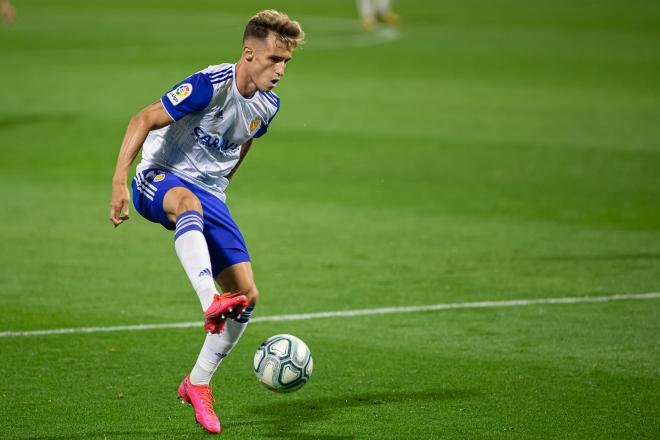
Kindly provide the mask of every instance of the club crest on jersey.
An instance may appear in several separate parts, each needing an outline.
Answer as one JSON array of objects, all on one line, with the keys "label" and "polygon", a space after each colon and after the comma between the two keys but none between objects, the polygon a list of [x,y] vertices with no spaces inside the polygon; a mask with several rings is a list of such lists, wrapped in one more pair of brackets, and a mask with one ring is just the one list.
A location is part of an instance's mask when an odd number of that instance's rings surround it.
[{"label": "club crest on jersey", "polygon": [[185,83],[180,85],[175,89],[167,93],[166,97],[167,96],[171,103],[175,106],[179,104],[184,100],[191,95],[193,88],[191,83]]},{"label": "club crest on jersey", "polygon": [[165,179],[165,174],[158,174],[153,180],[153,182],[159,182]]},{"label": "club crest on jersey", "polygon": [[260,126],[261,121],[259,118],[255,118],[251,123],[249,129],[250,134],[251,134],[258,129],[257,128]]}]

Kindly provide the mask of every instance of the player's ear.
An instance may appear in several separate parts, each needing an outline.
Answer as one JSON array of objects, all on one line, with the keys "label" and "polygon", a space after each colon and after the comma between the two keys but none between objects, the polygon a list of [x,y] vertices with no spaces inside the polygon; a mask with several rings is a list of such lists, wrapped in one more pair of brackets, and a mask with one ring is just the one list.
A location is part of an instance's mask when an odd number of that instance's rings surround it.
[{"label": "player's ear", "polygon": [[247,61],[252,61],[254,57],[254,52],[252,48],[247,46],[244,46],[243,51],[244,56]]}]

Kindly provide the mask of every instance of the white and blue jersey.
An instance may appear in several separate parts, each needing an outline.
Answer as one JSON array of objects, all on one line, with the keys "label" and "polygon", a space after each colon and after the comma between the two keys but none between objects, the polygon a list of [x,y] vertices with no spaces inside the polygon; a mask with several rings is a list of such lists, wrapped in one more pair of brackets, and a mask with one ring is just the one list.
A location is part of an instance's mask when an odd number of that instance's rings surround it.
[{"label": "white and blue jersey", "polygon": [[244,98],[236,87],[235,64],[221,64],[209,67],[187,78],[161,97],[162,104],[174,122],[168,126],[149,133],[143,147],[142,158],[137,170],[158,169],[167,171],[225,200],[224,192],[229,182],[227,177],[239,161],[241,148],[249,139],[264,135],[279,108],[279,99],[274,93],[257,91],[251,98]]}]

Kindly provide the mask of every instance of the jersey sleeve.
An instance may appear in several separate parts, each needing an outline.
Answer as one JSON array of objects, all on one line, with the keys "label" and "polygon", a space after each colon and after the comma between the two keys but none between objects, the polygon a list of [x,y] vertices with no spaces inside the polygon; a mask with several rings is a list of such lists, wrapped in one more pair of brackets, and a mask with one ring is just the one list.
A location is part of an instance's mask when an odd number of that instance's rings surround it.
[{"label": "jersey sleeve", "polygon": [[258,130],[253,136],[253,138],[258,138],[264,135],[267,131],[269,126],[277,114],[278,110],[279,112],[279,106],[276,111],[266,124],[262,124]]},{"label": "jersey sleeve", "polygon": [[200,72],[189,77],[175,86],[161,97],[161,102],[167,112],[174,121],[177,121],[186,115],[192,113],[202,110],[207,107],[211,100],[213,95],[213,87],[211,82],[207,75]]}]

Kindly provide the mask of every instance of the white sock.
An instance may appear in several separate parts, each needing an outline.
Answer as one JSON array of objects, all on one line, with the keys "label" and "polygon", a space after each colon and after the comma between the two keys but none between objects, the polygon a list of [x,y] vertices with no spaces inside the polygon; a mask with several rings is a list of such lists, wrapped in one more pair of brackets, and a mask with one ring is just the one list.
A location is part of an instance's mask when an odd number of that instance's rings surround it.
[{"label": "white sock", "polygon": [[209,334],[206,338],[195,365],[190,374],[190,382],[194,385],[209,385],[212,377],[221,362],[230,352],[237,343],[247,326],[253,310],[253,306],[249,306],[238,318],[226,320],[225,329],[219,334]]},{"label": "white sock", "polygon": [[205,311],[213,301],[213,297],[217,292],[211,269],[211,263],[207,243],[203,234],[203,218],[201,214],[196,211],[192,210],[183,213],[177,217],[174,239],[175,247],[177,255],[191,283],[199,298],[203,310]]},{"label": "white sock", "polygon": [[377,0],[375,6],[379,14],[387,13],[391,11],[391,0]]},{"label": "white sock", "polygon": [[374,18],[376,11],[374,5],[371,0],[356,0],[358,9],[360,15],[362,19],[370,18]]}]

